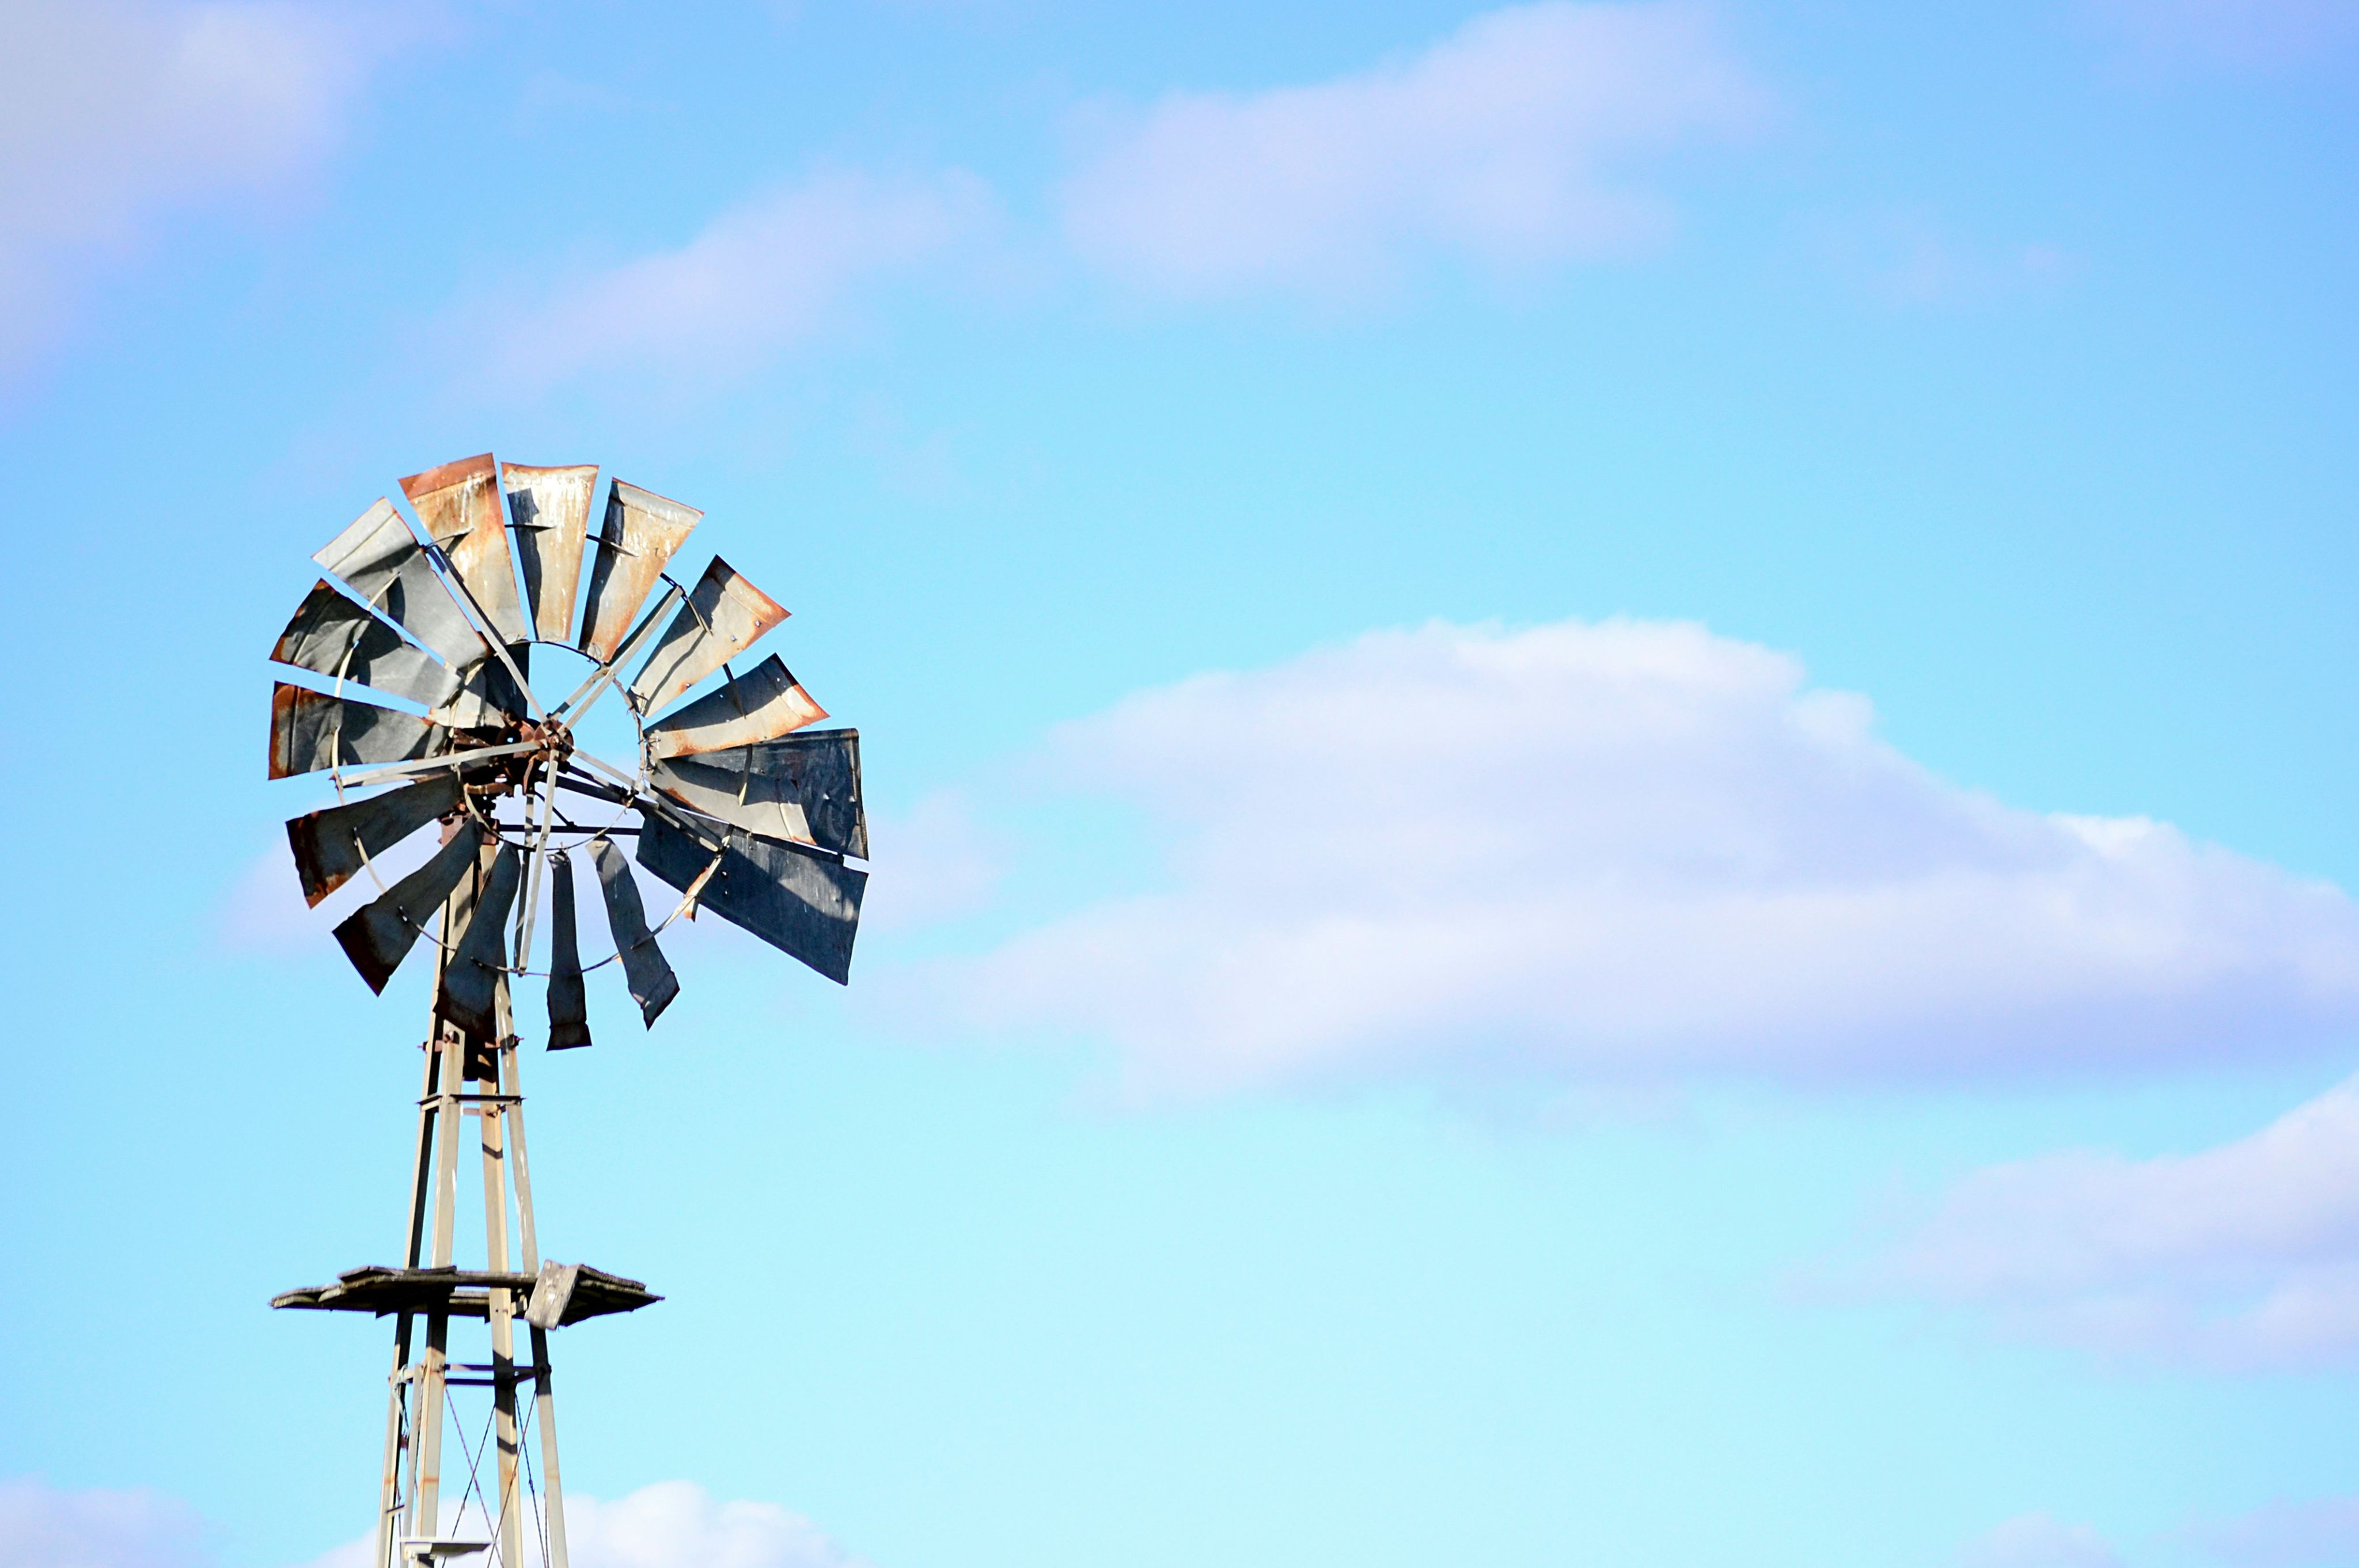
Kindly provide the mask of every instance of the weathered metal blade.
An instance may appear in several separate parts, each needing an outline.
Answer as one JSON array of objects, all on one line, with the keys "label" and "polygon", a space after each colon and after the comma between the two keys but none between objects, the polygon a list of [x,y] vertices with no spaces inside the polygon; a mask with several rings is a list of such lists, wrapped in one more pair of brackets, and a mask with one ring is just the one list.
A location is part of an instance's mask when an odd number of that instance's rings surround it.
[{"label": "weathered metal blade", "polygon": [[684,707],[668,718],[644,727],[651,756],[658,759],[694,755],[774,740],[829,716],[795,680],[781,660],[774,655],[745,675],[733,677],[725,686]]},{"label": "weathered metal blade", "polygon": [[[528,705],[507,662],[495,657],[475,666],[448,697],[429,711],[429,718],[454,728],[498,727],[527,711]],[[530,644],[521,643],[506,650],[521,670]]]},{"label": "weathered metal blade", "polygon": [[458,680],[430,655],[402,640],[391,626],[321,580],[308,595],[272,651],[272,660],[353,682],[434,708],[451,700],[460,690]]},{"label": "weathered metal blade", "polygon": [[585,987],[578,946],[576,893],[573,871],[567,855],[560,850],[549,857],[547,869],[551,881],[551,962],[548,990],[549,1027],[548,1048],[553,1050],[592,1045],[587,1016]]},{"label": "weathered metal blade", "polygon": [[464,672],[491,655],[491,648],[469,620],[404,520],[388,501],[382,499],[314,557],[315,561],[438,656],[454,673]]},{"label": "weathered metal blade", "polygon": [[491,856],[489,868],[464,929],[445,966],[436,1011],[447,1022],[480,1040],[495,1040],[500,1035],[495,1002],[506,974],[506,923],[520,881],[520,853],[514,845],[501,843]]},{"label": "weathered metal blade", "polygon": [[269,777],[275,779],[335,766],[402,762],[442,755],[450,752],[453,730],[423,718],[370,704],[329,696],[280,682],[273,693]]},{"label": "weathered metal blade", "polygon": [[602,664],[611,657],[665,567],[702,515],[701,512],[616,480],[610,486],[608,506],[597,545],[578,648]]},{"label": "weathered metal blade", "polygon": [[652,713],[664,708],[788,617],[788,612],[716,557],[628,688],[640,713]]},{"label": "weathered metal blade", "polygon": [[[833,855],[730,830],[716,871],[703,881],[697,902],[840,983],[845,984],[867,872],[845,865]],[[661,881],[685,892],[708,872],[714,851],[653,812],[643,812],[637,853],[638,862]]]},{"label": "weathered metal blade", "polygon": [[408,838],[414,831],[458,808],[462,796],[462,783],[455,772],[361,800],[299,816],[286,823],[296,868],[308,904],[315,906],[361,871],[367,860]]},{"label": "weathered metal blade", "polygon": [[696,811],[765,838],[810,845],[863,860],[868,858],[859,767],[858,731],[847,729],[806,731],[774,741],[652,762],[649,777],[656,787]]},{"label": "weathered metal blade", "polygon": [[610,838],[592,839],[592,852],[608,911],[610,925],[632,997],[641,1005],[644,1022],[649,1028],[678,993],[678,981],[648,928],[644,909],[627,859]]},{"label": "weathered metal blade", "polygon": [[587,522],[598,471],[597,465],[539,467],[502,464],[502,471],[526,591],[539,638],[552,643],[570,643],[587,533]]},{"label": "weathered metal blade", "polygon": [[379,993],[450,894],[476,862],[484,834],[479,823],[465,821],[432,860],[335,927],[335,937],[371,989]]},{"label": "weathered metal blade", "polygon": [[519,602],[494,455],[486,453],[404,478],[399,481],[428,535],[443,551],[492,631],[508,644],[528,641],[531,635]]}]

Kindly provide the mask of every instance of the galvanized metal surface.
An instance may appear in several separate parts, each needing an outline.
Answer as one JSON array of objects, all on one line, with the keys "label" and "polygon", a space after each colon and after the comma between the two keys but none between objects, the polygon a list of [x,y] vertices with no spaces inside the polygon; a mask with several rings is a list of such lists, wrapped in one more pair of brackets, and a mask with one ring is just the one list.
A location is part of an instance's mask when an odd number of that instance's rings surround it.
[{"label": "galvanized metal surface", "polygon": [[630,686],[636,710],[643,713],[658,712],[788,617],[788,612],[716,557]]},{"label": "galvanized metal surface", "polygon": [[458,808],[462,791],[455,772],[342,806],[295,817],[286,824],[291,849],[307,903],[314,907],[362,870],[367,860],[405,839],[423,826]]},{"label": "galvanized metal surface", "polygon": [[551,965],[546,991],[549,1015],[548,1048],[554,1051],[592,1044],[586,1013],[586,989],[579,954],[576,891],[573,869],[568,856],[560,851],[549,858],[549,871],[551,881]]},{"label": "galvanized metal surface", "polygon": [[598,471],[597,465],[544,467],[502,464],[502,472],[528,606],[541,640],[570,644],[592,501]]},{"label": "galvanized metal surface", "polygon": [[460,693],[460,682],[432,656],[405,642],[392,627],[321,580],[307,596],[270,654],[274,661],[361,684],[431,708],[445,705]]},{"label": "galvanized metal surface", "polygon": [[843,729],[805,731],[762,744],[653,762],[649,774],[652,784],[692,809],[762,837],[811,845],[863,860],[869,858],[861,791],[857,730]]},{"label": "galvanized metal surface", "polygon": [[580,651],[601,662],[610,658],[666,565],[701,517],[701,512],[617,480],[611,482],[608,507],[599,537],[583,617]]},{"label": "galvanized metal surface", "polygon": [[404,478],[399,481],[429,538],[443,551],[491,631],[507,643],[527,642],[532,634],[519,602],[495,458],[489,452]]},{"label": "galvanized metal surface", "polygon": [[717,689],[644,729],[650,758],[659,759],[696,755],[771,741],[829,717],[795,679],[781,660],[774,655],[744,676],[737,676]]},{"label": "galvanized metal surface", "polygon": [[443,974],[437,1007],[440,1016],[477,1039],[496,1040],[502,1035],[495,1011],[506,968],[506,922],[520,882],[520,855],[515,847],[502,842],[492,854],[482,888]]},{"label": "galvanized metal surface", "polygon": [[678,981],[651,934],[628,860],[611,840],[600,838],[592,840],[591,850],[609,914],[610,927],[632,997],[641,1005],[645,1025],[650,1026],[679,992]]},{"label": "galvanized metal surface", "polygon": [[350,699],[335,697],[281,682],[273,692],[269,777],[276,779],[342,765],[405,762],[445,755],[451,751],[454,730],[415,715]]},{"label": "galvanized metal surface", "polygon": [[491,648],[469,620],[405,521],[387,500],[381,499],[312,559],[438,656],[454,674],[462,674],[491,655]]},{"label": "galvanized metal surface", "polygon": [[[700,888],[699,903],[840,983],[846,983],[866,874],[831,855],[731,830],[715,870]],[[664,882],[685,892],[712,868],[714,852],[655,814],[645,815],[636,854],[640,864]]]},{"label": "galvanized metal surface", "polygon": [[334,935],[372,990],[380,993],[419,935],[463,878],[473,870],[485,836],[481,826],[468,820],[433,859],[335,927]]}]

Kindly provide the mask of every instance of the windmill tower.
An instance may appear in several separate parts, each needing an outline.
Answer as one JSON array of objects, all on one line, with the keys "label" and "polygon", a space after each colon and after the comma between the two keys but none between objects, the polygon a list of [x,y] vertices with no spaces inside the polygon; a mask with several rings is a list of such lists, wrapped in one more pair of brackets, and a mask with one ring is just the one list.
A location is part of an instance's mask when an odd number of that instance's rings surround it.
[{"label": "windmill tower", "polygon": [[[324,570],[270,655],[308,678],[274,688],[269,776],[325,773],[338,803],[287,823],[302,890],[312,906],[364,876],[377,894],[334,928],[338,943],[376,992],[423,938],[432,953],[432,997],[400,1264],[346,1271],[333,1283],[281,1293],[273,1306],[390,1315],[394,1331],[375,1568],[480,1557],[506,1568],[567,1568],[549,1336],[560,1327],[658,1301],[640,1281],[541,1256],[527,1161],[515,991],[518,981],[542,982],[549,1050],[589,1046],[585,974],[614,964],[650,1028],[679,989],[657,939],[671,922],[708,909],[843,983],[867,874],[846,860],[867,858],[856,730],[809,729],[826,716],[775,654],[740,675],[731,664],[788,613],[717,557],[690,588],[666,570],[702,514],[615,479],[594,541],[588,533],[597,468],[502,465],[487,453],[402,480],[416,524],[383,498],[313,557]],[[576,866],[595,871],[614,951],[584,965],[576,931]],[[482,1200],[481,1258],[459,1259],[462,1184]],[[397,878],[377,861],[433,826],[432,853]],[[593,753],[584,724],[601,721],[630,748],[626,765]],[[637,871],[679,895],[651,926]],[[453,1395],[484,1399],[480,1422]]]}]

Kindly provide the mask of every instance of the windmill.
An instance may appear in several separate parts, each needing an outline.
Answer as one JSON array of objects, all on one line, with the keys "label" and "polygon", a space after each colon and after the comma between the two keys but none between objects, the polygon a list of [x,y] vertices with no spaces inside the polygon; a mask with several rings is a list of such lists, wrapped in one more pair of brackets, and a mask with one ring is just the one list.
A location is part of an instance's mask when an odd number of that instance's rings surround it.
[{"label": "windmill", "polygon": [[[375,893],[333,929],[353,967],[377,993],[422,940],[434,971],[403,1260],[275,1297],[274,1307],[370,1313],[396,1320],[375,1568],[483,1556],[505,1568],[567,1567],[549,1339],[555,1328],[658,1301],[638,1281],[540,1256],[527,1157],[514,990],[526,977],[544,981],[549,1049],[590,1045],[586,976],[613,965],[650,1028],[679,989],[657,938],[671,922],[709,909],[842,984],[848,972],[868,857],[855,730],[810,728],[827,716],[775,654],[740,672],[733,665],[788,612],[716,557],[690,587],[667,570],[702,514],[615,479],[594,539],[589,531],[598,469],[501,464],[485,453],[402,480],[415,522],[382,498],[313,557],[324,570],[270,654],[307,678],[277,682],[272,698],[269,777],[325,774],[337,802],[286,824],[303,893],[314,907],[359,878]],[[477,1119],[484,1207],[482,1269],[455,1261],[462,1127]],[[585,965],[577,926],[576,861],[594,871],[614,951]],[[398,877],[380,861],[433,827],[433,852]],[[485,1360],[453,1360],[451,1325],[481,1319]],[[679,894],[668,914],[651,925],[638,871]],[[585,744],[593,720],[633,748],[621,761],[599,757]],[[479,1437],[460,1419],[453,1390],[487,1396]],[[458,1435],[466,1482],[443,1484],[446,1426]],[[521,1398],[528,1388],[538,1453],[524,1440]],[[527,1330],[529,1360],[516,1358],[518,1319]]]}]

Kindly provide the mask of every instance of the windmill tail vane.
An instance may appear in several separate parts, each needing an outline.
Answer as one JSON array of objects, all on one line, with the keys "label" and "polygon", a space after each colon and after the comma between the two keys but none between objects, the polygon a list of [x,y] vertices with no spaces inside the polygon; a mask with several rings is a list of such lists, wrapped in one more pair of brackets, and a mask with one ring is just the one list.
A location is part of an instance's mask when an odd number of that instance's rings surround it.
[{"label": "windmill tail vane", "polygon": [[[549,1049],[589,1046],[588,974],[612,965],[649,1028],[680,989],[658,939],[672,922],[707,908],[839,983],[847,981],[869,857],[856,730],[810,728],[829,717],[775,654],[740,674],[732,665],[789,613],[717,556],[690,587],[668,571],[702,513],[616,479],[592,537],[597,467],[505,465],[484,453],[402,480],[415,522],[382,498],[313,557],[322,571],[269,655],[304,678],[278,681],[272,695],[269,777],[325,773],[337,802],[287,822],[299,886],[312,907],[364,876],[376,893],[334,927],[334,937],[370,989],[380,993],[423,937],[432,960],[432,1001],[401,1266],[363,1268],[273,1299],[282,1308],[370,1313],[396,1319],[374,1568],[478,1558],[508,1568],[567,1563],[549,1337],[559,1327],[658,1301],[639,1281],[541,1257],[532,1206],[512,988],[527,977],[544,981]],[[483,1268],[459,1268],[454,1254],[462,1130],[477,1120],[484,1221]],[[582,860],[596,880],[613,950],[583,963],[575,880]],[[583,744],[583,720],[611,699],[636,741],[626,759],[602,758]],[[433,827],[440,839],[422,863],[390,881],[379,859]],[[483,1321],[486,1361],[451,1360],[451,1325]],[[641,871],[679,896],[653,924],[637,879]],[[446,1428],[458,1438],[466,1480],[443,1476]],[[461,1406],[481,1393],[480,1422]],[[530,1359],[516,1357],[521,1322]]]}]

